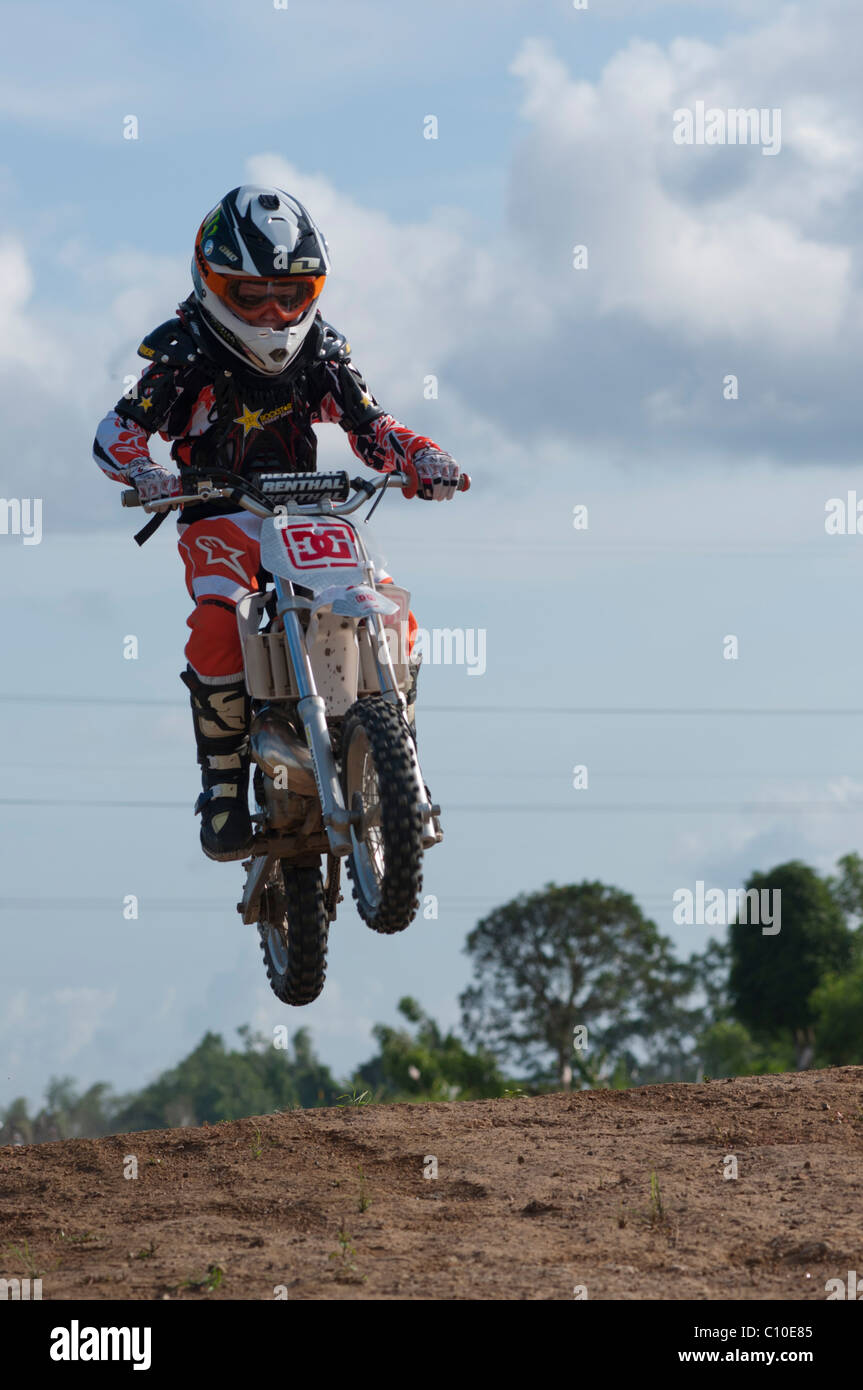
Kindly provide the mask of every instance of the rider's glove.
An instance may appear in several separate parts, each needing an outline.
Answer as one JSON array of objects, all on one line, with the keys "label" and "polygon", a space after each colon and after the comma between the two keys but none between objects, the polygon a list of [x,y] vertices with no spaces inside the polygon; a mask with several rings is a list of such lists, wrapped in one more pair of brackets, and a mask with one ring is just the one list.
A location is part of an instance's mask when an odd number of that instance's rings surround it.
[{"label": "rider's glove", "polygon": [[409,498],[418,496],[426,500],[449,500],[455,493],[459,478],[459,466],[449,454],[441,450],[423,449],[415,454],[411,460],[402,465],[402,471],[408,474],[410,482],[402,487],[404,496]]},{"label": "rider's glove", "polygon": [[130,473],[130,479],[143,502],[152,502],[164,497],[178,495],[181,490],[181,482],[179,478],[158,464],[151,462]]}]

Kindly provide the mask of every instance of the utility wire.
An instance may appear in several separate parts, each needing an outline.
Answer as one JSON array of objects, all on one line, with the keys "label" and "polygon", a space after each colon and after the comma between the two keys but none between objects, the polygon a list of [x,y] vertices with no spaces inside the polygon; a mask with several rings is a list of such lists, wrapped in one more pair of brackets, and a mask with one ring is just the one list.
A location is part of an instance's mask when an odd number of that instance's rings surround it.
[{"label": "utility wire", "polygon": [[[819,810],[848,813],[863,811],[863,800],[845,801],[706,803],[589,802],[589,797],[578,794],[586,804],[550,803],[447,803],[443,809],[444,816],[452,812],[463,813],[551,814],[646,813],[682,813],[733,814],[761,812],[768,813],[793,813],[806,810]],[[190,801],[171,801],[122,799],[34,798],[0,797],[0,805],[44,807],[83,807],[123,809],[189,810]]]},{"label": "utility wire", "polygon": [[[813,716],[840,717],[863,715],[863,707],[737,707],[701,706],[679,707],[551,706],[521,705],[445,705],[421,704],[420,714],[492,715],[496,714],[582,716],[610,716],[709,717],[713,716],[788,717]],[[187,708],[186,702],[166,698],[148,697],[19,693],[0,693],[0,703],[123,706]]]}]

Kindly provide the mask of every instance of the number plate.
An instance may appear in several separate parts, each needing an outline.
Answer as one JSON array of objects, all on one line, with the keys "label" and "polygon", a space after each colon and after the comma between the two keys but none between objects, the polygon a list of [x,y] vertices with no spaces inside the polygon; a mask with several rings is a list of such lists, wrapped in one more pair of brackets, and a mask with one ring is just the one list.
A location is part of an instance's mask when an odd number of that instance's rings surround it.
[{"label": "number plate", "polygon": [[338,519],[278,517],[263,527],[261,542],[261,562],[270,572],[315,589],[333,583],[335,579],[344,584],[364,582],[363,559],[352,527]]}]

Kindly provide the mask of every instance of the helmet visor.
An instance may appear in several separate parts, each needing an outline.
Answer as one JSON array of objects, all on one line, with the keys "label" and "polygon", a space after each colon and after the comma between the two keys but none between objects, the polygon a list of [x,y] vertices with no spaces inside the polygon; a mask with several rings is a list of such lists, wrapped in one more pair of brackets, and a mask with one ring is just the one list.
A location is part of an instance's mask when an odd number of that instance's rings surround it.
[{"label": "helmet visor", "polygon": [[231,277],[227,279],[224,298],[231,311],[243,320],[252,324],[281,322],[290,323],[301,317],[322,291],[325,276],[293,276],[275,280],[267,280],[255,277]]}]

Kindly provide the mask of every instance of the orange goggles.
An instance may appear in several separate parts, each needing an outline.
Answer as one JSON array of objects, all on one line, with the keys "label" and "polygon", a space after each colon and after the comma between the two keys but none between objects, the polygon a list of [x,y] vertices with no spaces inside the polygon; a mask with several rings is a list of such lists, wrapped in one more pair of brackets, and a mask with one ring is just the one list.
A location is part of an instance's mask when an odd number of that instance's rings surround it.
[{"label": "orange goggles", "polygon": [[227,281],[223,296],[226,303],[237,316],[250,323],[257,323],[263,318],[270,318],[276,315],[285,323],[292,322],[302,315],[320,294],[324,286],[325,276],[296,276],[277,280],[265,280],[257,278],[225,277]]},{"label": "orange goggles", "polygon": [[263,321],[289,323],[300,317],[321,293],[326,279],[324,275],[317,276],[299,275],[270,280],[256,277],[246,277],[221,274],[208,264],[204,277],[207,287],[221,298],[233,313],[245,321],[254,324]]}]

